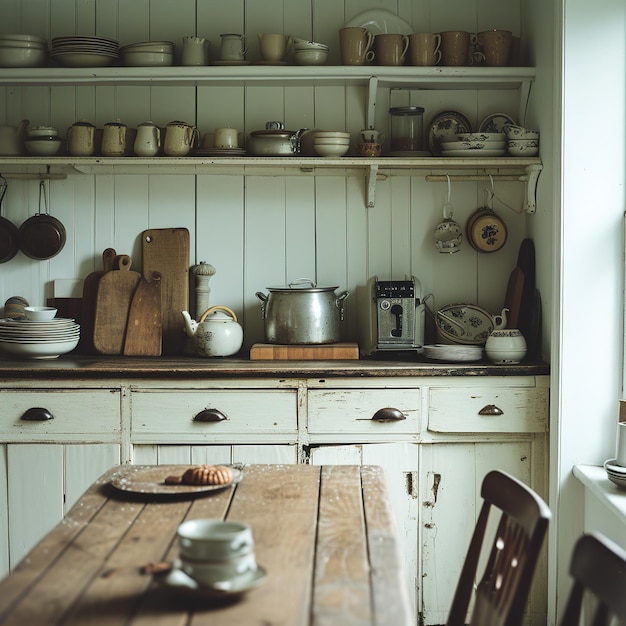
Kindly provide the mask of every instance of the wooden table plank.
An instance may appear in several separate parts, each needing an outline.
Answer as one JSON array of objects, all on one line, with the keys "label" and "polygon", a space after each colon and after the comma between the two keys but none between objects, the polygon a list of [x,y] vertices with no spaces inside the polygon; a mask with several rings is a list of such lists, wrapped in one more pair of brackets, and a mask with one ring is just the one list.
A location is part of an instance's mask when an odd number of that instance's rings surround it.
[{"label": "wooden table plank", "polygon": [[[405,580],[402,574],[402,561],[400,557],[395,524],[391,511],[391,504],[386,489],[383,468],[376,466],[361,466],[361,475],[366,528],[372,579],[374,622],[377,626],[405,626],[417,624],[409,609],[411,605]],[[390,597],[402,600],[389,603]]]}]

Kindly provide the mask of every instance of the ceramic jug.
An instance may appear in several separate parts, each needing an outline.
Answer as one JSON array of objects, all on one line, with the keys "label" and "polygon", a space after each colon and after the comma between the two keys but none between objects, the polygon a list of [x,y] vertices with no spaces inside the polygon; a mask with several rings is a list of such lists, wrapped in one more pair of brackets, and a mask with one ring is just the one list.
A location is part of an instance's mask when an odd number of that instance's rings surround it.
[{"label": "ceramic jug", "polygon": [[137,126],[137,133],[134,144],[134,152],[137,156],[148,157],[155,156],[158,154],[161,144],[161,131],[155,124],[150,121],[147,121]]},{"label": "ceramic jug", "polygon": [[245,35],[237,34],[221,34],[221,46],[220,57],[222,61],[233,62],[243,61],[247,48],[247,40]]},{"label": "ceramic jug", "polygon": [[197,344],[197,353],[202,356],[212,357],[217,356],[229,356],[238,352],[241,348],[243,341],[243,331],[234,312],[226,306],[217,305],[209,308],[203,313],[198,322],[192,319],[187,311],[181,311],[185,321],[185,329],[189,337],[195,337]]},{"label": "ceramic jug", "polygon": [[199,66],[208,65],[209,57],[209,50],[210,42],[205,38],[193,36],[186,36],[182,38],[183,42],[182,59],[182,65],[187,66]]},{"label": "ceramic jug", "polygon": [[165,132],[164,151],[167,156],[186,156],[190,151],[192,147],[196,145],[198,137],[198,130],[193,126],[181,121],[173,121],[167,124]]},{"label": "ceramic jug", "polygon": [[89,122],[83,121],[75,123],[68,128],[67,137],[68,152],[73,156],[89,156],[93,155],[95,146],[95,126]]},{"label": "ceramic jug", "polygon": [[104,126],[102,138],[102,146],[101,151],[104,156],[124,156],[126,149],[126,134],[127,128],[125,124],[118,120],[107,123]]},{"label": "ceramic jug", "polygon": [[29,120],[23,119],[16,127],[8,125],[0,125],[0,155],[7,156],[11,156],[24,154],[25,150],[24,145],[24,140],[29,122]]}]

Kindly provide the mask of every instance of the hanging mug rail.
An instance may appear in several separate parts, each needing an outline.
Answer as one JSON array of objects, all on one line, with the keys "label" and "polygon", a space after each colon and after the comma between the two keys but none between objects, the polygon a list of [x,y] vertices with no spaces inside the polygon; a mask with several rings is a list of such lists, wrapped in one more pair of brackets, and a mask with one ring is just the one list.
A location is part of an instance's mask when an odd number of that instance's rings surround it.
[{"label": "hanging mug rail", "polygon": [[6,173],[1,175],[6,179],[23,180],[64,180],[67,178],[67,174],[57,173]]}]

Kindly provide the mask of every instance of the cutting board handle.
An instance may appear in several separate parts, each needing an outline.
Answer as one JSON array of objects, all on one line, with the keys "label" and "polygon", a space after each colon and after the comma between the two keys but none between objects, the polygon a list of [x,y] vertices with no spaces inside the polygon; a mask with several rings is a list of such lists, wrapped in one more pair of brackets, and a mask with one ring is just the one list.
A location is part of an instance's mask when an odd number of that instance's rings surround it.
[{"label": "cutting board handle", "polygon": [[118,269],[124,271],[130,271],[132,263],[132,260],[130,256],[125,254],[122,254],[117,256]]}]

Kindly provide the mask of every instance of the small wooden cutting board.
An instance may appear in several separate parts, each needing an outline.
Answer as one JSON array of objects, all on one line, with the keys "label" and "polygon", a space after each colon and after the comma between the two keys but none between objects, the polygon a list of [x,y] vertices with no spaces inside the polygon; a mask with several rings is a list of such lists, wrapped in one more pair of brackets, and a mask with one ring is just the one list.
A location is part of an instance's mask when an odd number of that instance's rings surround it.
[{"label": "small wooden cutting board", "polygon": [[123,353],[124,342],[130,305],[138,283],[141,278],[141,273],[131,270],[131,258],[127,255],[118,255],[119,270],[112,270],[104,274],[99,281],[96,305],[94,332],[94,347],[100,354],[118,355]]},{"label": "small wooden cutting board", "polygon": [[162,349],[162,330],[160,300],[160,275],[154,273],[151,280],[141,277],[134,292],[129,311],[125,337],[123,354],[127,356],[160,356]]},{"label": "small wooden cutting board", "polygon": [[259,343],[252,346],[250,352],[250,360],[359,360],[359,350],[357,342],[340,342],[342,343],[306,345],[285,345],[267,344]]}]

